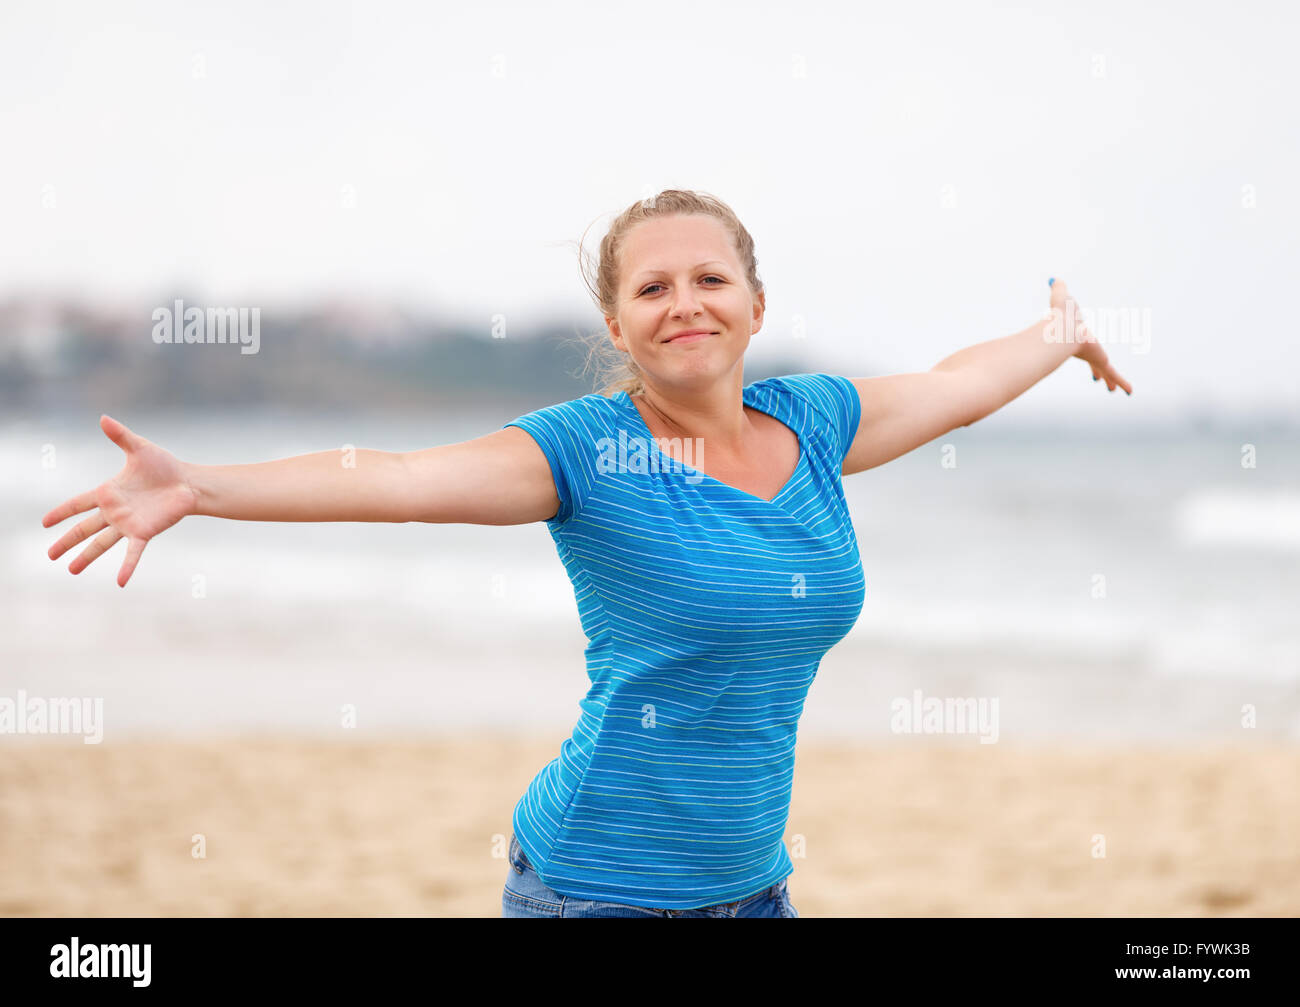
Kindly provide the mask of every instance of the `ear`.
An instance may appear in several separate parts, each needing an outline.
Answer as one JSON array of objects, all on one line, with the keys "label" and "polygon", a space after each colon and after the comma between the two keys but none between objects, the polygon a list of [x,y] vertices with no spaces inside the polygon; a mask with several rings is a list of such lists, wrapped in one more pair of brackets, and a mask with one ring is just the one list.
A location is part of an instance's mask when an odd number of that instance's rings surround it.
[{"label": "ear", "polygon": [[627,352],[625,345],[624,345],[620,327],[616,319],[612,315],[605,318],[606,325],[616,349],[623,352]]},{"label": "ear", "polygon": [[752,332],[756,332],[760,330],[762,325],[765,312],[765,291],[760,291],[754,299],[753,319],[754,325]]}]

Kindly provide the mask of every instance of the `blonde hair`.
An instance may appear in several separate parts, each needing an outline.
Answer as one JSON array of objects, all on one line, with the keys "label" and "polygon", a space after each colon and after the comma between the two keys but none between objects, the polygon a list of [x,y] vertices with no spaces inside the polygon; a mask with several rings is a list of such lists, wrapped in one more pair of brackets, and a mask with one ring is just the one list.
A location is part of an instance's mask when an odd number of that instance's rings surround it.
[{"label": "blonde hair", "polygon": [[[731,235],[734,247],[751,291],[756,295],[764,290],[758,274],[753,239],[731,208],[711,194],[686,190],[669,189],[630,205],[613,220],[600,243],[598,256],[594,262],[584,253],[580,242],[578,251],[584,282],[602,317],[617,315],[621,254],[627,234],[639,224],[648,220],[686,214],[704,214],[719,220]],[[613,346],[608,331],[604,329],[582,338],[589,348],[585,373],[595,368],[599,393],[608,397],[625,390],[631,396],[644,390],[641,373],[628,353]]]}]

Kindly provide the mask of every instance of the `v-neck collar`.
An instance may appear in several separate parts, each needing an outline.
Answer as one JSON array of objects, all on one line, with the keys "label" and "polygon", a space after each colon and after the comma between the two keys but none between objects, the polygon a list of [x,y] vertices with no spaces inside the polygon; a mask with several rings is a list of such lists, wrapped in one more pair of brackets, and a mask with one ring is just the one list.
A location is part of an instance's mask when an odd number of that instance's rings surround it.
[{"label": "v-neck collar", "polygon": [[755,404],[755,384],[742,387],[742,403],[759,412],[772,417],[796,434],[800,451],[796,466],[789,478],[772,499],[765,499],[724,482],[690,465],[660,451],[655,437],[651,432],[628,392],[620,391],[617,395],[636,423],[645,434],[651,453],[672,465],[680,466],[682,470],[699,475],[702,480],[754,501],[774,505],[784,497],[798,479],[806,463],[808,452],[802,431],[796,430],[781,417]]}]

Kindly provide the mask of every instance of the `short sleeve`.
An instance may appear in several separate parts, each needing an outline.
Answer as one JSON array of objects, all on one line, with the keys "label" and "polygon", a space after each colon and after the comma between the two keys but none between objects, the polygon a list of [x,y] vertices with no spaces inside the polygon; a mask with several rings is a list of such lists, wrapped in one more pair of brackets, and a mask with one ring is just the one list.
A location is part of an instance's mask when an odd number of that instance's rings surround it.
[{"label": "short sleeve", "polygon": [[856,387],[850,378],[824,373],[805,373],[776,378],[795,395],[808,404],[832,433],[838,446],[838,461],[842,464],[855,439],[861,416],[861,400]]},{"label": "short sleeve", "polygon": [[597,471],[597,462],[602,440],[608,436],[606,428],[609,412],[608,399],[593,393],[578,399],[549,406],[519,416],[501,427],[517,426],[532,436],[543,452],[550,466],[560,504],[556,515],[547,522],[551,526],[567,522],[580,513],[590,494]]}]

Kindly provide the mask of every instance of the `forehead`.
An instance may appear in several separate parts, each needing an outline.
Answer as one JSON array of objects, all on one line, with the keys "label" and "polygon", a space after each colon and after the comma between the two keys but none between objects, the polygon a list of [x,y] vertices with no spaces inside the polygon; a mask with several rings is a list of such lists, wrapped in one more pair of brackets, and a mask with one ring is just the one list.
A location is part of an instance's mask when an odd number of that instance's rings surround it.
[{"label": "forehead", "polygon": [[710,259],[737,266],[736,256],[729,233],[720,221],[708,215],[692,214],[650,219],[640,223],[627,234],[624,244],[624,262],[629,276],[633,277],[642,272],[690,267]]}]

